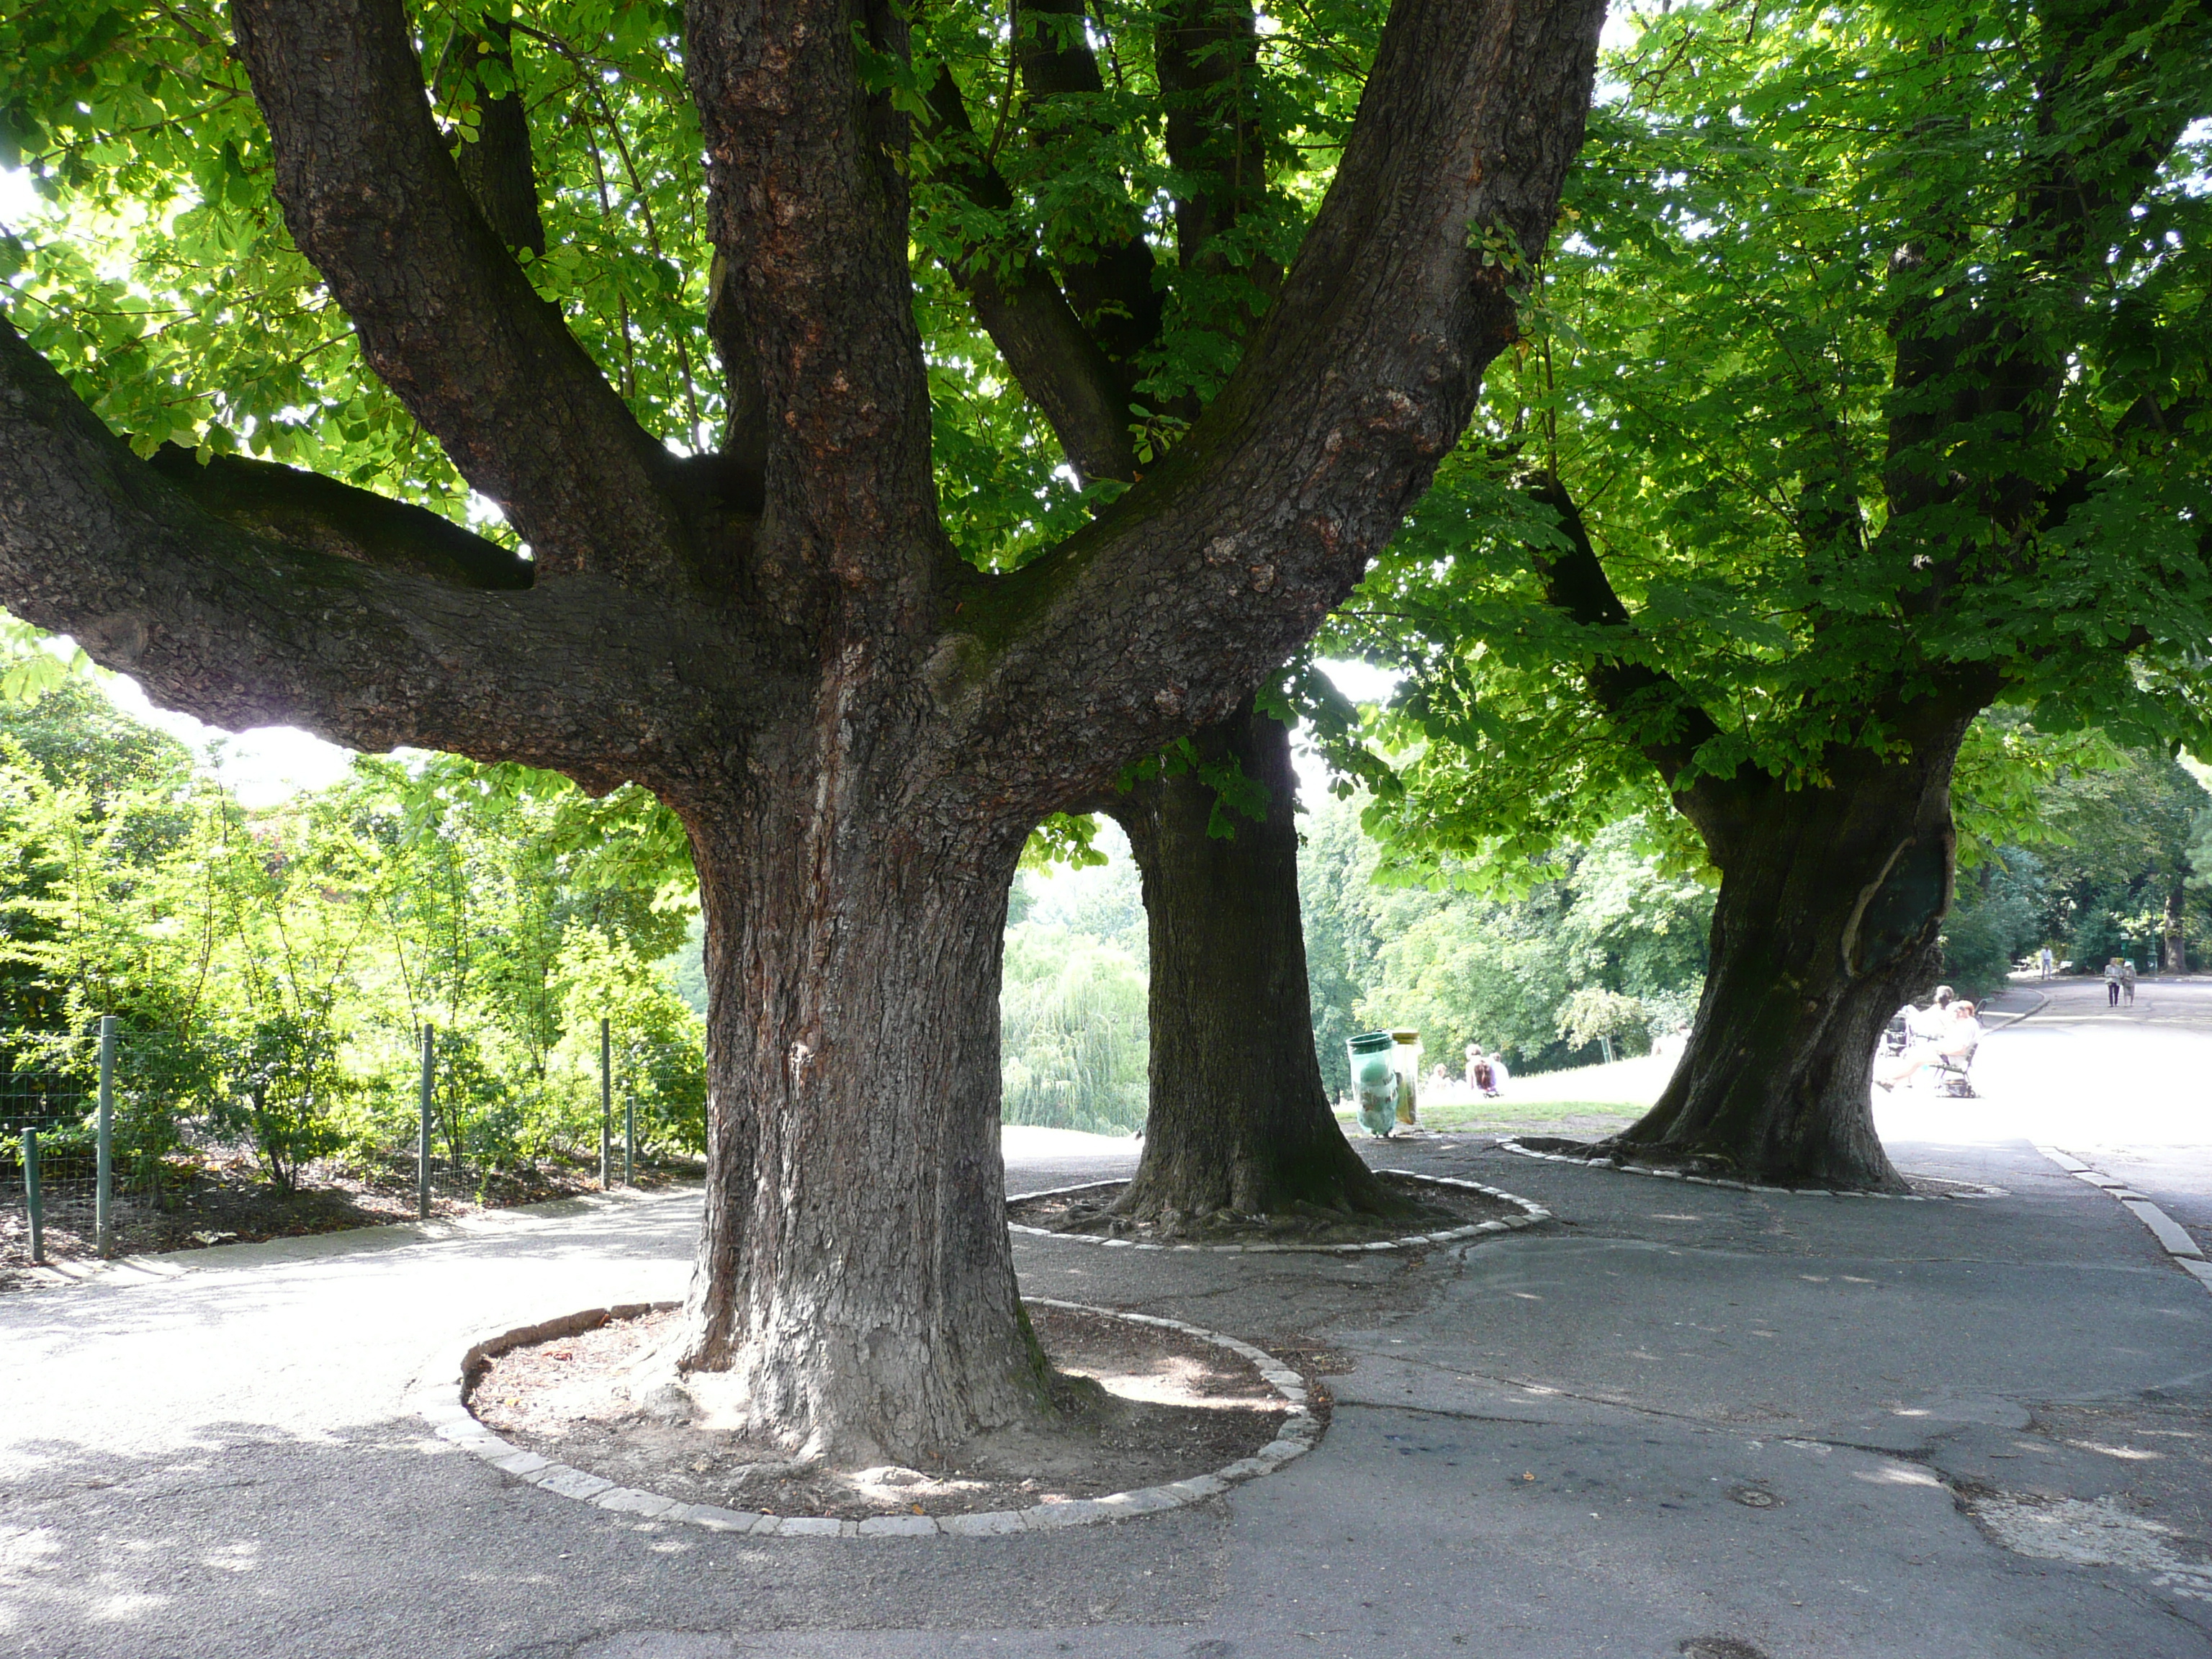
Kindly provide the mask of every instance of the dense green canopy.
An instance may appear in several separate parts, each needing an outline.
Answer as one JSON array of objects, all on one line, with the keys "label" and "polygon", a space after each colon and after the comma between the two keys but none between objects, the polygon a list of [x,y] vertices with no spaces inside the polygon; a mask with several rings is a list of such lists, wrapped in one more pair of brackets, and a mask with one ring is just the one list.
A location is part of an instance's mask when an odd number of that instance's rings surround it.
[{"label": "dense green canopy", "polygon": [[[2212,403],[2208,401],[2206,113],[2212,109],[2212,31],[2197,9],[2154,5],[1753,7],[1723,3],[1647,15],[1610,68],[1614,86],[1569,191],[1570,228],[1548,259],[1514,375],[1495,374],[1476,431],[1346,612],[1337,641],[1415,671],[1380,735],[1420,757],[1375,817],[1410,854],[1477,855],[1502,873],[1695,780],[1746,769],[1814,785],[1840,749],[1890,749],[1900,708],[1936,692],[2030,707],[2045,737],[2096,726],[2126,744],[2208,743]],[[1960,764],[1967,842],[2015,833],[2049,760],[2015,726],[1972,738]],[[1575,542],[1562,513],[1578,517],[1603,576],[1562,581]]]}]

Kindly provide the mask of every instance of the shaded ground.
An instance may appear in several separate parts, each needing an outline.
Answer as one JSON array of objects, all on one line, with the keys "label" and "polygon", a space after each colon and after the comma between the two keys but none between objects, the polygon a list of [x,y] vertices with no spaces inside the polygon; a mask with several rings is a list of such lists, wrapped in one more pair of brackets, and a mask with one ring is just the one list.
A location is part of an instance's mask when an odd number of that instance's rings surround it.
[{"label": "shaded ground", "polygon": [[[1331,1431],[1311,1455],[1206,1506],[1102,1528],[988,1540],[749,1540],[622,1516],[522,1485],[429,1437],[401,1408],[409,1384],[481,1328],[582,1306],[678,1297],[689,1279],[696,1199],[572,1202],[447,1224],[235,1246],[167,1259],[177,1277],[130,1284],[125,1269],[0,1304],[0,1653],[48,1659],[333,1659],[361,1654],[515,1659],[1425,1659],[1465,1651],[1510,1659],[1765,1654],[1770,1659],[2204,1659],[2212,1653],[2200,1432],[2212,1401],[2212,1301],[2118,1204],[2043,1161],[2021,1136],[2137,1160],[2119,1173],[2179,1216],[2205,1214],[2212,1178],[2198,1155],[2212,1042],[2182,1015],[2212,994],[2148,982],[2136,1026],[2027,1023],[1990,1033],[1980,1061],[1984,1101],[1884,1102],[1878,1118],[1904,1168],[2010,1191],[2002,1200],[1911,1204],[1738,1192],[1514,1158],[1466,1135],[1376,1148],[1384,1161],[1485,1181],[1545,1203],[1562,1223],[1458,1249],[1353,1256],[1142,1252],[1022,1236],[1015,1256],[1027,1293],[1177,1316],[1273,1347],[1300,1336],[1338,1354]],[[1127,1175],[1132,1142],[1009,1132],[1016,1191]]]},{"label": "shaded ground", "polygon": [[1113,1207],[1127,1190],[1127,1183],[1079,1192],[1028,1198],[1008,1206],[1009,1220],[1055,1232],[1143,1243],[1267,1243],[1315,1247],[1396,1240],[1406,1235],[1452,1228],[1519,1214],[1518,1206],[1481,1193],[1383,1175],[1380,1182],[1401,1206],[1388,1217],[1367,1217],[1304,1203],[1287,1212],[1253,1217],[1228,1212],[1161,1219],[1135,1219],[1113,1213]]},{"label": "shaded ground", "polygon": [[674,1331],[675,1312],[625,1321],[499,1355],[470,1395],[477,1418],[516,1444],[622,1484],[676,1498],[750,1512],[855,1519],[894,1513],[945,1515],[1018,1509],[1065,1499],[1094,1498],[1212,1473],[1273,1440],[1286,1412],[1249,1363],[1227,1351],[1174,1332],[1060,1309],[1031,1307],[1032,1323],[1054,1368],[1058,1433],[996,1437],[927,1469],[884,1466],[842,1470],[796,1467],[776,1448],[749,1443],[690,1414],[637,1404],[628,1372]]},{"label": "shaded ground", "polygon": [[[1619,1169],[1635,1175],[1677,1174],[1713,1182],[1740,1182],[1742,1178],[1734,1166],[1719,1160],[1696,1155],[1673,1155],[1653,1148],[1619,1149],[1580,1138],[1525,1134],[1510,1138],[1509,1148],[1579,1160],[1595,1167]],[[2003,1189],[1977,1182],[1899,1171],[1905,1192],[1923,1199],[1975,1199],[2007,1196]],[[1808,1195],[1827,1195],[1840,1190],[1828,1186],[1805,1185],[1794,1187],[1761,1183],[1761,1189]],[[1858,1195],[1859,1188],[1844,1188],[1845,1195]]]}]

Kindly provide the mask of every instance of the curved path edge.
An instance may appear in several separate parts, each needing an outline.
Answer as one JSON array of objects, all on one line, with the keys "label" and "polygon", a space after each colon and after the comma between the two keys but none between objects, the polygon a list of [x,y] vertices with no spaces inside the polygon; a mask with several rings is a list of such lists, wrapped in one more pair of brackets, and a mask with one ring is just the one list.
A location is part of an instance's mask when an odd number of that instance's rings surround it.
[{"label": "curved path edge", "polygon": [[2054,1146],[2036,1143],[2036,1151],[2068,1174],[2106,1193],[2141,1221],[2172,1261],[2212,1293],[2212,1266],[2194,1238],[2156,1203],[2121,1180],[2097,1170]]},{"label": "curved path edge", "polygon": [[[1310,1254],[1353,1255],[1413,1249],[1466,1242],[1489,1234],[1520,1229],[1553,1218],[1552,1211],[1529,1199],[1475,1182],[1397,1169],[1376,1168],[1373,1173],[1425,1185],[1473,1192],[1516,1206],[1522,1214],[1388,1240],[1343,1244],[1256,1243],[1196,1244],[1137,1241],[1088,1234],[1064,1232],[1009,1221],[1009,1231],[1014,1234],[1107,1248],[1228,1254]],[[1008,1195],[1007,1205],[1127,1185],[1131,1178],[1126,1176]]]},{"label": "curved path edge", "polygon": [[1962,1190],[1936,1194],[1875,1193],[1851,1189],[1811,1187],[1796,1188],[1759,1184],[1723,1177],[1701,1176],[1672,1169],[1639,1164],[1613,1158],[1582,1157],[1569,1153],[1550,1152],[1527,1146],[1512,1136],[1500,1137],[1497,1144],[1503,1149],[1526,1158],[1758,1194],[1813,1198],[1858,1199],[1915,1202],[1982,1200],[2012,1196],[2008,1189],[1993,1186],[1954,1182]]},{"label": "curved path edge", "polygon": [[520,1448],[494,1433],[467,1410],[465,1392],[479,1367],[501,1352],[679,1305],[672,1302],[629,1304],[586,1310],[537,1323],[483,1333],[467,1344],[453,1371],[416,1384],[407,1402],[442,1439],[528,1484],[610,1511],[752,1536],[867,1538],[939,1535],[989,1536],[1089,1525],[1176,1509],[1219,1495],[1242,1482],[1270,1474],[1314,1448],[1322,1430],[1301,1376],[1275,1357],[1254,1345],[1177,1320],[1043,1297],[1025,1297],[1035,1305],[1085,1313],[1180,1333],[1230,1351],[1251,1362],[1290,1410],[1273,1442],[1215,1472],[1162,1485],[1019,1510],[945,1516],[890,1515],[854,1521],[827,1516],[781,1516],[682,1502],[615,1482]]}]

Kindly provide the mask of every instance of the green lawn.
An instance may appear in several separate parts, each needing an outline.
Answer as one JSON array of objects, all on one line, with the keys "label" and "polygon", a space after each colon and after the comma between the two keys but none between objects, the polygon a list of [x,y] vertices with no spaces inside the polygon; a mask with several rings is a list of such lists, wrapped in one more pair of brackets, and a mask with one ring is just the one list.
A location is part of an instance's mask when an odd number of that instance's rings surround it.
[{"label": "green lawn", "polygon": [[[1498,1099],[1477,1103],[1425,1105],[1419,1109],[1422,1126],[1433,1129],[1545,1133],[1562,1133],[1571,1122],[1579,1129],[1592,1128],[1598,1121],[1624,1126],[1641,1115],[1641,1108],[1616,1102],[1579,1100],[1522,1101]],[[1356,1113],[1339,1111],[1338,1117],[1349,1131],[1359,1127]]]}]

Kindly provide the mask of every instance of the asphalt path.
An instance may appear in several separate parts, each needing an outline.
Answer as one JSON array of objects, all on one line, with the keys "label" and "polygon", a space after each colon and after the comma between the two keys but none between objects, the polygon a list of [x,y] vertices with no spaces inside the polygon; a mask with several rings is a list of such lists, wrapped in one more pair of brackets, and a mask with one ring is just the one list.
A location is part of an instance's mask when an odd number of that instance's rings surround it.
[{"label": "asphalt path", "polygon": [[[751,1540],[623,1517],[524,1485],[430,1437],[400,1402],[471,1330],[605,1303],[678,1296],[687,1281],[696,1195],[551,1205],[471,1224],[222,1248],[0,1298],[0,1652],[57,1659],[251,1659],[251,1656],[543,1656],[544,1659],[1079,1655],[1102,1659],[1504,1656],[2144,1656],[2212,1655],[2212,1300],[2120,1206],[2042,1158],[2039,1141],[2109,1170],[2197,1227],[2212,1218],[2212,1165],[2202,1120],[2212,1099],[2212,985],[2147,982],[2133,1011],[2107,1014],[2100,986],[2007,998],[2027,1015],[1984,1043],[1981,1101],[1885,1097],[1879,1120],[1903,1168],[2003,1190],[2004,1196],[1913,1203],[1738,1192],[1519,1158],[1474,1135],[1376,1148],[1378,1161],[1474,1176],[1544,1202],[1559,1224],[1452,1250],[1359,1258],[1144,1254],[1022,1237],[1016,1260],[1031,1292],[1180,1316],[1251,1339],[1319,1345],[1338,1355],[1335,1422],[1317,1452],[1206,1505],[1108,1526],[998,1539]],[[1130,1143],[1010,1131],[1009,1182],[1019,1189],[1128,1169]]]}]

